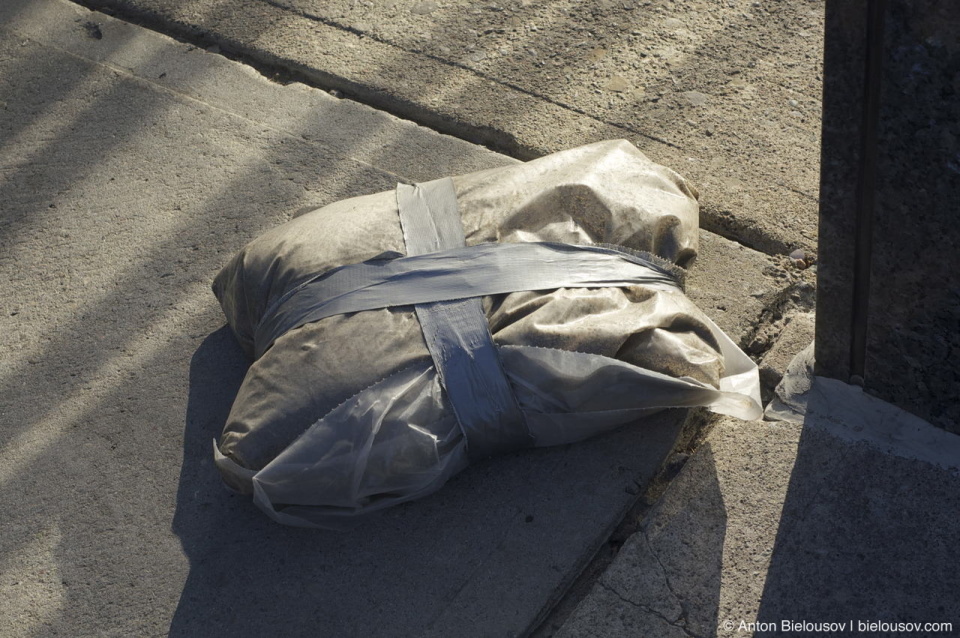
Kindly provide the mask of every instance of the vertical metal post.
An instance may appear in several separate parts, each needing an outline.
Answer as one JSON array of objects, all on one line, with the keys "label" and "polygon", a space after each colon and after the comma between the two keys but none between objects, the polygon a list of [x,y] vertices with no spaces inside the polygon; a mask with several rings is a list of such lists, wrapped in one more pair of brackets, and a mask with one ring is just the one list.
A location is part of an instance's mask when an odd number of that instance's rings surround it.
[{"label": "vertical metal post", "polygon": [[960,258],[954,247],[960,245],[960,59],[960,3],[956,0],[826,0],[815,369],[819,375],[862,384],[865,391],[910,411],[947,430],[960,433],[960,404],[955,400],[960,379]]},{"label": "vertical metal post", "polygon": [[864,90],[861,131],[861,146],[856,201],[853,301],[850,352],[850,379],[862,384],[865,373],[865,366],[873,234],[873,220],[877,178],[878,142],[884,39],[884,20],[887,8],[887,0],[868,0],[866,27],[866,48],[864,76]]}]

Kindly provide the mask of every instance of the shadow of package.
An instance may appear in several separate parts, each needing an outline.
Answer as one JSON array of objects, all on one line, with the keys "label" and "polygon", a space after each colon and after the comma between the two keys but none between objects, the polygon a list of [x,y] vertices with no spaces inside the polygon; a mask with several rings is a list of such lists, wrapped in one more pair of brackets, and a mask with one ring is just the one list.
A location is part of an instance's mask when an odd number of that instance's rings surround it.
[{"label": "shadow of package", "polygon": [[475,459],[527,447],[570,443],[628,424],[668,408],[700,407],[750,420],[761,416],[757,367],[682,292],[684,269],[697,256],[698,194],[679,174],[653,163],[626,141],[606,141],[554,154],[530,162],[344,200],[297,217],[250,242],[215,278],[213,289],[238,340],[254,360],[239,391],[214,458],[228,486],[253,496],[255,503],[279,523],[339,528],[370,512],[432,493]]}]

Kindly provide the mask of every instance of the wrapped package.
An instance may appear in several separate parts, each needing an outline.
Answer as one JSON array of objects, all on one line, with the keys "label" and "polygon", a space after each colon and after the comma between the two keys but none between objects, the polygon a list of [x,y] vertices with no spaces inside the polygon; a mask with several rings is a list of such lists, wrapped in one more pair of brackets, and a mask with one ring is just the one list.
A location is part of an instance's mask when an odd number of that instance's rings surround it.
[{"label": "wrapped package", "polygon": [[240,344],[254,360],[239,391],[214,454],[224,480],[281,523],[338,528],[364,514],[432,493],[472,460],[520,448],[570,443],[630,423],[642,426],[644,417],[662,409],[703,406],[717,412],[754,420],[761,414],[756,366],[682,293],[683,269],[697,256],[698,194],[680,175],[649,160],[625,140],[591,144],[524,163],[341,201],[299,216],[261,235],[241,250],[217,276],[212,287]]}]

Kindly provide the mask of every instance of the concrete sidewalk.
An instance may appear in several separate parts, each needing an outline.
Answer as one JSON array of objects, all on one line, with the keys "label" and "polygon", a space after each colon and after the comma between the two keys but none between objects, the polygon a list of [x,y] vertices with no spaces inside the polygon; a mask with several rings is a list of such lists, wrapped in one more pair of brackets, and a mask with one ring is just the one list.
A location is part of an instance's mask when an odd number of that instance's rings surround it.
[{"label": "concrete sidewalk", "polygon": [[[242,64],[60,0],[8,0],[0,5],[0,401],[0,505],[6,517],[0,548],[0,629],[3,636],[521,636],[675,636],[752,635],[758,622],[959,622],[956,529],[960,492],[956,471],[917,458],[917,446],[882,445],[813,418],[797,424],[718,420],[688,462],[678,453],[667,466],[683,468],[661,498],[627,516],[676,442],[676,419],[573,446],[514,455],[474,466],[438,493],[346,535],[277,527],[244,499],[223,491],[209,453],[248,364],[224,325],[208,284],[221,265],[249,239],[307,207],[393,187],[398,180],[424,180],[517,161],[301,84],[277,85]],[[720,133],[732,117],[687,125],[723,142],[689,162],[682,142],[648,138],[648,152],[706,186],[707,223],[720,227],[729,207],[734,235],[779,250],[794,240],[809,248],[813,132],[803,127]],[[687,292],[728,333],[763,361],[767,382],[777,381],[791,352],[809,340],[809,296],[813,273],[706,232]],[[506,93],[517,117],[490,134],[532,154],[622,131],[617,109],[594,99],[567,105]],[[228,14],[232,2],[189,2],[179,28],[204,25],[238,29],[223,42],[290,45],[300,26]],[[370,47],[399,47],[383,24],[364,24],[362,11],[317,20],[306,1],[291,15],[329,36],[327,56],[348,39],[357,50],[336,53],[360,64]],[[644,116],[678,124],[699,96],[653,89]],[[731,52],[738,27],[755,34],[813,17],[793,7],[780,21],[756,21],[755,6],[744,10],[721,40]],[[730,68],[731,91],[777,93],[746,54]],[[447,64],[454,51],[430,50],[455,90],[472,95],[477,69]],[[601,547],[614,559],[553,614],[547,615]],[[697,35],[651,4],[662,46]],[[441,123],[465,102],[434,97],[406,106]],[[693,73],[706,46],[656,57],[651,78],[663,64]],[[446,5],[403,1],[394,10],[441,19]],[[796,183],[769,177],[785,159],[809,165]],[[319,39],[306,39],[287,50],[289,63],[307,65]],[[812,92],[786,84],[803,115],[815,120]],[[799,226],[777,230],[774,216],[751,218],[777,203]],[[600,46],[590,48],[597,71],[619,56]],[[488,131],[476,111],[467,109],[462,130]],[[598,11],[633,11],[646,3],[598,4]],[[797,132],[768,153],[772,130]],[[766,34],[744,44],[749,53],[771,48]],[[720,24],[726,19],[704,4],[687,3]],[[487,50],[476,46],[465,55],[482,68]],[[812,42],[814,23],[788,41]],[[611,76],[598,90],[627,93]],[[255,5],[263,11],[291,11],[273,2]],[[410,51],[387,68],[420,58]],[[500,85],[513,81],[485,69]],[[743,163],[761,167],[743,176]]]},{"label": "concrete sidewalk", "polygon": [[764,252],[786,254],[797,248],[816,251],[823,9],[822,0],[773,3],[748,0],[578,0],[471,2],[460,0],[394,0],[371,2],[338,0],[82,0],[88,7],[114,10],[127,17],[292,72],[318,85],[449,133],[525,159],[603,139],[627,138],[655,160],[689,176],[702,191],[702,226]]},{"label": "concrete sidewalk", "polygon": [[[651,636],[661,637],[860,635],[960,636],[960,547],[960,438],[836,380],[815,378],[803,413],[783,415],[791,420],[746,422],[719,418],[706,439],[619,552],[569,618],[553,619],[535,635],[561,638]],[[794,368],[791,379],[802,375]]]},{"label": "concrete sidewalk", "polygon": [[[0,543],[0,624],[6,636],[523,635],[539,623],[637,499],[673,445],[680,424],[673,418],[641,430],[626,430],[579,445],[515,455],[474,466],[433,497],[394,511],[348,535],[278,527],[243,499],[223,491],[210,451],[248,364],[224,324],[208,285],[221,265],[248,240],[304,208],[393,187],[398,180],[425,180],[517,161],[301,84],[274,84],[251,69],[206,51],[59,0],[8,0],[0,5],[0,314],[0,504],[6,521]],[[751,343],[809,273],[791,270],[782,262],[705,232],[700,259],[691,275],[689,295],[738,341]]]}]

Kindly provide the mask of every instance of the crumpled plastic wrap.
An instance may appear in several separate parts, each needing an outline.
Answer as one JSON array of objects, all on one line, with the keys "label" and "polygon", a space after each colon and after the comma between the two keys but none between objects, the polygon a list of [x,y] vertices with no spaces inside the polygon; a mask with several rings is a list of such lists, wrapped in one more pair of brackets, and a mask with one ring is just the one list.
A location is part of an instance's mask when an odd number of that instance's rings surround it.
[{"label": "crumpled plastic wrap", "polygon": [[[275,520],[294,525],[338,527],[366,513],[426,495],[470,463],[465,438],[439,380],[412,307],[403,306],[328,317],[291,330],[268,344],[254,342],[265,312],[304,281],[342,266],[405,253],[396,195],[392,191],[340,201],[298,217],[261,235],[240,251],[216,277],[213,288],[234,333],[248,354],[264,352],[250,365],[214,454],[226,484],[248,494]],[[634,286],[523,291],[484,297],[482,303],[504,371],[523,413],[533,446],[572,443],[631,422],[642,428],[643,416],[667,408],[705,406],[717,412],[754,420],[761,414],[756,366],[680,291],[668,286]],[[682,267],[696,257],[698,229],[697,193],[679,174],[653,163],[626,141],[591,144],[529,162],[452,178],[467,246],[484,243],[555,242],[582,245],[612,244],[656,255]]]}]

